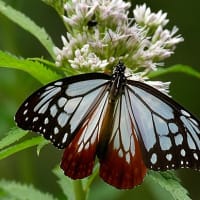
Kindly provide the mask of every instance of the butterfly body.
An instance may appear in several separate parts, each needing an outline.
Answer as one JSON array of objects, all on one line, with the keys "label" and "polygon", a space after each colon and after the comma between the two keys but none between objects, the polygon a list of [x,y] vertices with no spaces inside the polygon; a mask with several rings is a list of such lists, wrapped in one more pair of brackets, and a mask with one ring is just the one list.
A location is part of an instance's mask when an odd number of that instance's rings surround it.
[{"label": "butterfly body", "polygon": [[123,90],[126,83],[126,78],[124,74],[125,72],[125,68],[123,64],[121,63],[119,63],[115,69],[113,73],[111,81],[110,92],[109,97],[110,101],[116,101],[119,96],[124,92]]},{"label": "butterfly body", "polygon": [[112,76],[99,73],[84,74],[62,79],[51,83],[41,88],[26,99],[17,112],[15,118],[18,126],[24,129],[38,132],[48,139],[57,147],[61,149],[65,148],[61,164],[61,167],[64,171],[66,175],[74,179],[84,178],[92,173],[94,163],[96,154],[100,162],[100,176],[108,183],[118,188],[125,189],[132,188],[141,183],[146,173],[147,168],[155,170],[164,170],[188,167],[199,170],[200,168],[200,124],[199,120],[169,97],[156,89],[144,83],[130,80],[125,75],[125,66],[120,62],[114,69]]},{"label": "butterfly body", "polygon": [[124,91],[123,91],[126,80],[126,78],[124,74],[125,70],[125,68],[123,64],[119,63],[115,69],[112,76],[110,86],[108,89],[109,93],[108,101],[105,114],[103,118],[102,124],[100,130],[99,137],[99,144],[97,150],[97,154],[100,159],[106,150],[109,140],[111,136],[114,123],[114,112],[115,106],[117,101],[120,96]]}]

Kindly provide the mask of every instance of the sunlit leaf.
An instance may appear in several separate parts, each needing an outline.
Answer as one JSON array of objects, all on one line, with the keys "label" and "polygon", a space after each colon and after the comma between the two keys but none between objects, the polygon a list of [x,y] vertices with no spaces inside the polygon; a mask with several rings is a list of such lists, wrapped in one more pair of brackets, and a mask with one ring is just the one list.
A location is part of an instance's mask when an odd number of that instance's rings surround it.
[{"label": "sunlit leaf", "polygon": [[11,155],[23,150],[37,145],[41,143],[44,139],[42,137],[38,136],[39,137],[35,137],[28,140],[26,140],[22,142],[11,146],[3,149],[3,150],[0,151],[0,160],[5,158]]},{"label": "sunlit leaf", "polygon": [[19,140],[21,138],[25,136],[28,132],[29,131],[25,131],[19,128],[14,128],[10,130],[5,137],[0,140],[0,150]]},{"label": "sunlit leaf", "polygon": [[44,65],[41,63],[36,61],[32,61],[28,59],[26,59],[18,58],[10,54],[0,51],[0,67],[11,68],[18,69],[24,71],[28,73],[39,81],[43,84],[45,84],[63,77],[60,75],[54,71],[48,68]]}]

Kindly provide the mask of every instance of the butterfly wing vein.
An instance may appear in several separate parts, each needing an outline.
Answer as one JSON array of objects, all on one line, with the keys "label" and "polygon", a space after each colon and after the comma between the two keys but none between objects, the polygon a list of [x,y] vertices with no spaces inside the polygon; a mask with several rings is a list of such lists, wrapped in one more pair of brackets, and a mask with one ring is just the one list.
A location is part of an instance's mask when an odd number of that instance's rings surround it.
[{"label": "butterfly wing vein", "polygon": [[198,120],[190,113],[166,95],[147,85],[139,82],[130,81],[126,91],[126,96],[129,98],[131,117],[135,125],[144,160],[147,167],[156,170],[163,170],[187,167],[196,169],[200,169],[200,164],[199,160],[200,156],[200,125]]}]

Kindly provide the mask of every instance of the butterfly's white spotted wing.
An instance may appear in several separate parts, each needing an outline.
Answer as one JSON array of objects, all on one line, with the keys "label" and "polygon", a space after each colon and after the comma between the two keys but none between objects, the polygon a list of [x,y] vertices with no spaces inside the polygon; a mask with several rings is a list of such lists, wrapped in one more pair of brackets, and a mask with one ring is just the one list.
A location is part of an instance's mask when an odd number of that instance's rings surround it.
[{"label": "butterfly's white spotted wing", "polygon": [[26,130],[31,130],[42,134],[45,138],[50,140],[56,147],[60,148],[64,148],[72,139],[75,135],[80,126],[84,121],[87,116],[105,92],[108,83],[111,76],[105,75],[99,77],[99,74],[94,73],[90,74],[86,77],[83,75],[79,75],[75,77],[66,78],[56,81],[45,86],[40,89],[31,95],[21,106],[16,114],[15,119],[18,126]]},{"label": "butterfly's white spotted wing", "polygon": [[156,170],[162,170],[182,168],[187,168],[200,169],[200,123],[194,116],[170,98],[162,93],[144,83],[129,81],[126,93],[128,104],[130,105],[131,117],[134,121],[140,143],[143,153],[144,160],[147,167]]},{"label": "butterfly's white spotted wing", "polygon": [[170,98],[157,90],[143,83],[126,79],[124,72],[125,68],[121,62],[115,68],[112,76],[98,73],[85,74],[59,80],[49,84],[43,87],[30,96],[22,105],[16,113],[15,119],[19,127],[41,133],[46,138],[50,140],[56,147],[65,149],[61,165],[66,175],[74,179],[86,177],[92,173],[95,157],[98,156],[100,160],[100,175],[105,181],[118,188],[131,188],[141,183],[146,173],[146,168],[157,170],[178,169],[176,168],[189,167],[195,169],[200,169],[200,122],[190,113]]}]

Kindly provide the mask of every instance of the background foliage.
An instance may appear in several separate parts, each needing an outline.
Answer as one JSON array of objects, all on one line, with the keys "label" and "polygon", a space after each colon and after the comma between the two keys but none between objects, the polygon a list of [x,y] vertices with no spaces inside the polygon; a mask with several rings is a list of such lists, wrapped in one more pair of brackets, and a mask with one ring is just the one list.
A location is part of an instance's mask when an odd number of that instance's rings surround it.
[{"label": "background foliage", "polygon": [[[41,152],[39,158],[36,153],[36,148],[31,148],[0,161],[0,178],[31,184],[43,191],[49,192],[62,199],[61,191],[56,182],[56,176],[52,173],[52,169],[59,163],[62,152],[55,149],[52,145],[47,145]],[[197,19],[200,19],[200,2],[196,1],[183,1],[179,0],[171,2],[167,1],[146,0],[146,3],[155,11],[161,9],[167,12],[171,23],[168,26],[176,24],[179,28],[181,33],[186,41],[179,45],[173,57],[167,60],[166,66],[177,64],[182,64],[191,66],[200,72],[199,45],[200,47],[200,27],[197,22]],[[13,117],[20,103],[35,89],[41,86],[41,83],[26,73],[15,69],[0,68],[0,138],[5,137],[4,133],[8,132],[14,125]],[[0,49],[25,58],[42,57],[48,60],[50,56],[42,45],[31,35],[12,22],[4,16],[0,14]],[[48,32],[57,46],[61,46],[60,36],[65,33],[64,26],[61,21],[55,10],[45,4],[40,0],[5,0],[5,2],[24,13]],[[181,73],[171,73],[158,78],[167,81],[172,81],[171,90],[171,95],[181,104],[187,108],[198,117],[200,118],[200,89],[199,80]],[[154,199],[165,192],[147,178],[143,185],[127,192],[116,190],[97,179],[92,187],[91,199],[127,199],[135,199],[139,198],[146,199]],[[198,186],[200,182],[200,173],[189,170],[180,170],[178,171],[183,183],[190,192],[192,199],[196,200],[199,199],[200,193]],[[132,5],[145,2],[143,1],[135,0]],[[162,198],[170,199],[167,193]],[[5,185],[6,181],[1,181],[0,186]],[[14,181],[11,189],[15,188],[15,183]],[[30,133],[27,137],[32,137]],[[5,191],[0,190],[0,194]],[[98,196],[95,195],[98,190]],[[47,196],[48,199],[52,198]]]}]

